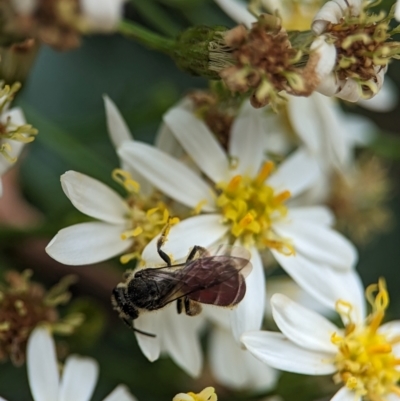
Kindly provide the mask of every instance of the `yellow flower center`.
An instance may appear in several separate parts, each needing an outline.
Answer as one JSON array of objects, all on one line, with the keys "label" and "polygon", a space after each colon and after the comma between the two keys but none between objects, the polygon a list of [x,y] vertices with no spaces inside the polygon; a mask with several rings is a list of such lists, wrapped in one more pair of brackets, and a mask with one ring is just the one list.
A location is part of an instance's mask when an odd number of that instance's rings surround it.
[{"label": "yellow flower center", "polygon": [[176,395],[173,399],[173,401],[217,401],[217,396],[215,393],[215,389],[212,387],[208,387],[201,391],[200,393],[196,394],[192,392],[186,393],[181,393]]},{"label": "yellow flower center", "polygon": [[[382,279],[376,284],[369,286],[366,291],[366,295],[372,306],[373,310],[362,326],[358,326],[350,319],[351,305],[339,300],[337,304],[337,311],[347,319],[344,336],[334,333],[330,341],[338,347],[338,353],[334,360],[339,372],[334,376],[334,381],[344,383],[346,387],[355,392],[357,396],[362,396],[372,401],[385,401],[388,394],[393,393],[400,396],[400,388],[397,384],[400,378],[400,372],[397,368],[400,362],[393,353],[393,345],[400,342],[400,337],[390,337],[386,334],[378,331],[380,325],[384,317],[385,311],[389,303],[389,299],[384,280]],[[378,291],[374,299],[373,295],[374,291]]]},{"label": "yellow flower center", "polygon": [[130,210],[128,218],[131,227],[121,234],[121,238],[124,240],[131,238],[135,239],[128,253],[121,256],[120,261],[124,264],[135,258],[140,259],[142,251],[151,240],[160,233],[163,227],[168,223],[174,225],[180,220],[177,218],[170,218],[170,214],[168,208],[162,201],[159,196],[155,193],[148,197],[144,197],[139,194],[140,186],[138,182],[134,181],[128,172],[120,169],[113,170],[113,179],[124,187],[127,191],[129,195],[126,200]]},{"label": "yellow flower center", "polygon": [[216,187],[220,191],[216,203],[220,210],[224,218],[224,222],[230,225],[230,233],[234,240],[239,238],[243,244],[248,246],[255,245],[260,249],[271,248],[276,249],[283,253],[290,254],[294,254],[294,249],[289,240],[278,237],[272,230],[272,224],[276,221],[286,216],[287,212],[287,207],[283,204],[290,196],[290,192],[286,190],[278,193],[270,186],[264,182],[269,176],[275,167],[273,162],[267,161],[263,166],[258,174],[255,178],[246,176],[236,175],[228,182],[219,183]]}]

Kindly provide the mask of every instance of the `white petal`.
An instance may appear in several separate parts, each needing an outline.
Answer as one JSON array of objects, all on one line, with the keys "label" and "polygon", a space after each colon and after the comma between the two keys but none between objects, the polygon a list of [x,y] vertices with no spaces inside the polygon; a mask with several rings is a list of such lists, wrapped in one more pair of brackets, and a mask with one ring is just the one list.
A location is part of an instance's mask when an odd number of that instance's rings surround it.
[{"label": "white petal", "polygon": [[278,372],[274,369],[256,359],[247,351],[240,348],[229,330],[217,327],[212,330],[211,334],[209,355],[212,372],[217,381],[227,387],[235,390],[252,389],[252,391],[267,391],[273,388],[276,384],[278,376]]},{"label": "white petal", "polygon": [[123,11],[123,4],[125,0],[85,0],[81,0],[80,5],[81,11],[85,18],[85,22],[87,23],[87,29],[91,32],[102,32],[107,33],[115,30],[122,17]]},{"label": "white petal", "polygon": [[129,212],[129,208],[122,198],[113,190],[101,182],[86,175],[73,171],[69,171],[61,176],[61,182],[63,190],[74,206],[83,213],[94,218],[107,222],[117,224],[125,224],[126,220],[126,216]]},{"label": "white petal", "polygon": [[252,354],[263,362],[278,369],[291,372],[313,375],[323,375],[335,373],[336,368],[333,362],[334,354],[311,351],[302,348],[293,343],[280,333],[261,331],[256,332],[247,332],[241,337],[241,341]]},{"label": "white petal", "polygon": [[12,124],[18,125],[22,125],[26,124],[26,120],[23,112],[21,108],[17,107],[16,107],[4,112],[1,116],[1,120],[4,122],[8,120],[9,119]]},{"label": "white petal", "polygon": [[331,210],[324,206],[310,206],[306,207],[290,207],[288,215],[288,219],[298,220],[300,219],[309,222],[322,225],[331,226],[335,223],[335,219],[334,215]]},{"label": "white petal", "polygon": [[350,390],[346,387],[342,387],[334,396],[330,401],[361,401],[362,397],[361,396],[357,396],[355,392]]},{"label": "white petal", "polygon": [[61,263],[69,265],[82,265],[95,263],[106,260],[121,254],[129,248],[132,244],[132,239],[123,240],[120,238],[124,228],[122,226],[99,222],[89,222],[75,225],[60,230],[47,246],[46,251],[51,257]]},{"label": "white petal", "polygon": [[132,395],[127,387],[123,385],[119,385],[102,401],[137,401],[137,399]]},{"label": "white petal", "polygon": [[66,360],[60,386],[59,401],[68,401],[72,400],[77,401],[89,401],[93,393],[98,377],[98,364],[93,358],[84,358],[76,356],[71,356]]},{"label": "white petal", "polygon": [[182,147],[175,137],[168,125],[164,123],[162,123],[156,135],[155,142],[155,146],[162,151],[171,155],[178,159],[182,158],[184,151]]},{"label": "white petal", "polygon": [[105,106],[107,126],[109,135],[115,149],[117,149],[121,146],[124,141],[128,141],[133,139],[129,129],[126,123],[118,109],[113,101],[106,95],[103,96]]},{"label": "white petal", "polygon": [[256,109],[251,106],[250,102],[245,102],[242,107],[238,115],[235,119],[232,128],[229,143],[229,155],[238,159],[238,166],[231,174],[236,175],[238,174],[252,176],[256,175],[260,167],[265,154],[266,149],[261,145],[266,142],[264,138],[268,135],[267,126],[266,108]]},{"label": "white petal", "polygon": [[400,1],[396,1],[395,13],[394,15],[396,20],[399,21],[400,21]]},{"label": "white petal", "polygon": [[161,328],[160,320],[165,312],[165,310],[155,311],[157,312],[144,313],[137,318],[134,322],[134,327],[139,330],[143,331],[143,332],[156,335],[156,337],[152,337],[136,332],[135,333],[139,346],[144,354],[150,362],[152,362],[158,359],[160,354],[161,348],[161,342],[160,337],[161,333],[160,326]]},{"label": "white petal", "polygon": [[246,293],[243,299],[235,309],[233,310],[231,323],[234,336],[238,341],[243,332],[256,330],[260,329],[264,315],[266,295],[265,287],[266,288],[263,265],[259,252],[255,248],[251,248],[251,261],[253,268],[246,280]]},{"label": "white petal", "polygon": [[[333,102],[331,98],[327,97],[315,92],[308,98],[296,98],[290,101],[289,111],[292,123],[294,124],[296,132],[315,156],[322,160],[323,163],[329,166],[341,167],[346,164],[349,158],[350,147],[346,140],[346,134],[348,130],[343,123],[343,118],[342,113]],[[313,114],[313,118],[304,118],[311,113]]]},{"label": "white petal", "polygon": [[182,163],[165,153],[149,145],[135,141],[126,143],[119,149],[118,153],[125,162],[137,171],[158,189],[170,197],[187,206],[195,208],[201,201],[206,201],[202,211],[214,211],[214,195],[210,186],[196,174]]},{"label": "white petal", "polygon": [[294,220],[284,221],[274,224],[273,228],[276,233],[283,238],[287,238],[291,240],[297,254],[300,254],[306,258],[321,264],[334,268],[342,270],[348,270],[354,267],[358,259],[358,255],[357,250],[353,244],[342,235],[329,227],[309,221],[292,219]]},{"label": "white petal", "polygon": [[338,90],[336,94],[336,97],[345,100],[349,102],[354,102],[358,101],[361,97],[361,94],[358,82],[350,78],[349,78],[345,81],[339,81],[338,84]]},{"label": "white petal", "polygon": [[274,250],[271,250],[274,256],[284,270],[306,291],[319,302],[329,308],[335,310],[337,300],[342,300],[348,302],[353,305],[352,314],[353,320],[360,323],[365,317],[365,308],[364,289],[360,278],[355,270],[345,271],[341,271],[329,268],[326,266],[312,262],[299,255],[288,257]]},{"label": "white petal", "polygon": [[348,13],[352,16],[358,16],[360,12],[361,8],[361,0],[332,0],[334,1],[329,1],[322,6],[320,10],[313,19],[312,28],[315,34],[319,35],[324,32],[327,25],[330,22],[334,24],[339,22],[342,17]]},{"label": "white petal", "polygon": [[[177,261],[187,256],[194,245],[198,245],[207,248],[223,237],[226,233],[229,227],[221,223],[221,216],[217,214],[208,214],[191,217],[183,220],[177,224],[171,227],[168,237],[163,249],[171,257],[173,261]],[[157,236],[146,246],[142,254],[142,258],[145,262],[147,266],[151,265],[164,264],[157,252],[157,243],[159,236]]]},{"label": "white petal", "polygon": [[340,89],[340,84],[344,84],[344,82],[338,80],[338,79],[335,73],[331,73],[321,81],[319,85],[316,90],[318,92],[326,96],[330,97],[335,96]]},{"label": "white petal", "polygon": [[333,353],[337,352],[337,347],[331,343],[331,337],[333,333],[337,333],[339,329],[327,319],[319,314],[300,305],[282,294],[275,294],[271,299],[273,317],[277,325],[284,335],[292,341],[301,347],[313,351]]},{"label": "white petal", "polygon": [[200,169],[214,182],[218,182],[226,180],[229,167],[228,159],[224,151],[204,122],[197,117],[191,112],[179,107],[172,109],[164,115],[164,121],[169,127],[174,135],[182,146],[195,162]]},{"label": "white petal", "polygon": [[326,35],[321,35],[314,40],[311,45],[310,49],[314,54],[312,53],[310,58],[317,58],[317,65],[314,65],[314,60],[311,61],[311,66],[314,70],[314,71],[319,83],[326,78],[333,70],[335,66],[336,62],[337,53],[335,45],[333,43],[329,43],[329,39]]},{"label": "white petal", "polygon": [[[225,329],[229,331],[231,337],[232,336],[231,329],[231,319],[232,309],[224,308],[212,305],[203,304],[202,307],[203,311],[202,312],[205,317],[216,325]],[[236,345],[237,347],[237,342]]]},{"label": "white petal", "polygon": [[318,302],[309,294],[305,291],[292,279],[288,275],[282,276],[274,276],[268,277],[267,284],[267,295],[268,299],[266,305],[266,314],[267,318],[272,320],[272,309],[270,304],[270,300],[274,294],[280,293],[285,295],[297,303],[326,317],[331,318],[336,317],[336,311],[333,310]]},{"label": "white petal", "polygon": [[41,401],[58,400],[59,384],[59,378],[56,353],[55,348],[54,341],[47,329],[43,328],[36,328],[32,333],[29,338],[27,346],[27,372],[31,391],[34,401]]},{"label": "white petal", "polygon": [[267,184],[273,187],[277,191],[289,190],[291,192],[291,196],[294,197],[310,187],[320,174],[319,166],[315,158],[312,157],[309,153],[304,150],[297,150],[282,163],[274,174],[267,180]]},{"label": "white petal", "polygon": [[161,336],[162,346],[162,350],[167,352],[175,362],[179,366],[187,372],[191,377],[198,377],[201,371],[203,360],[202,352],[200,344],[199,331],[204,320],[203,316],[190,317],[183,314],[178,315],[175,302],[173,304],[166,308],[163,318],[163,323]]},{"label": "white petal", "polygon": [[250,28],[253,22],[256,22],[256,18],[248,11],[246,5],[243,1],[237,0],[215,0],[215,1],[227,15],[235,21],[235,22],[244,24],[248,28]]},{"label": "white petal", "polygon": [[[3,145],[7,143],[11,148],[12,149],[8,152],[11,158],[18,158],[20,155],[23,149],[26,144],[16,141],[4,139],[3,139],[1,140],[0,141],[0,145]],[[16,164],[14,163],[9,161],[1,155],[0,160],[0,175],[2,175]]]},{"label": "white petal", "polygon": [[[385,396],[386,397],[386,401],[400,401],[400,396],[395,394],[396,393],[391,393]],[[355,400],[358,401],[359,401],[359,399]]]},{"label": "white petal", "polygon": [[322,146],[321,123],[319,114],[315,112],[315,107],[314,100],[315,96],[313,93],[310,97],[288,96],[287,108],[290,121],[296,133],[305,144],[309,150],[316,154],[319,153]]},{"label": "white petal", "polygon": [[374,140],[377,138],[379,130],[372,120],[363,116],[357,114],[351,113],[346,113],[344,123],[346,130],[346,141],[348,142],[348,146],[353,147],[364,147],[369,145]]},{"label": "white petal", "polygon": [[378,331],[386,336],[387,336],[388,340],[397,339],[395,338],[400,338],[400,320],[396,320],[381,325],[378,330]]}]

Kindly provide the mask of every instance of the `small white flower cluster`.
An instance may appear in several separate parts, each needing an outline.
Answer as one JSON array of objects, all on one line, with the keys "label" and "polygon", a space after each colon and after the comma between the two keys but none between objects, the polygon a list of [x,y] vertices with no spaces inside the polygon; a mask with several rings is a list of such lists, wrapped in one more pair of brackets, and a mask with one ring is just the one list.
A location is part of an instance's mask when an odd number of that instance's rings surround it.
[{"label": "small white flower cluster", "polygon": [[[247,248],[252,271],[247,277],[241,276],[246,289],[242,300],[231,308],[216,307],[217,301],[198,297],[204,313],[182,314],[181,290],[159,308],[123,309],[119,316],[133,329],[142,352],[152,362],[166,353],[191,376],[198,377],[203,369],[202,334],[209,327],[209,360],[214,377],[225,386],[237,389],[269,390],[275,387],[280,370],[316,375],[333,374],[334,382],[343,385],[332,401],[375,400],[397,400],[400,396],[399,350],[400,326],[398,322],[381,325],[389,301],[384,280],[366,289],[373,311],[367,316],[362,284],[356,269],[358,253],[354,244],[335,228],[335,213],[330,208],[334,182],[338,177],[347,184],[345,191],[351,192],[349,176],[358,168],[356,150],[370,144],[375,127],[367,118],[343,113],[335,98],[356,102],[374,110],[389,110],[396,101],[384,77],[389,59],[398,55],[397,44],[391,45],[388,21],[369,14],[361,0],[331,0],[314,13],[312,4],[282,8],[279,2],[263,0],[263,6],[283,18],[255,17],[246,10],[244,3],[234,0],[215,0],[231,17],[250,28],[257,21],[259,29],[231,32],[229,49],[241,62],[240,67],[229,65],[220,75],[245,95],[231,98],[226,109],[216,91],[189,95],[166,112],[154,146],[134,139],[115,104],[106,95],[104,99],[109,134],[120,160],[120,167],[112,171],[112,177],[127,192],[124,197],[98,180],[76,171],[68,171],[61,176],[62,189],[76,209],[93,220],[61,229],[46,247],[46,252],[55,260],[67,265],[88,265],[119,256],[124,265],[136,260],[136,270],[127,274],[132,277],[148,268],[167,268],[165,275],[186,269],[188,256],[196,245],[203,251],[216,246]],[[46,329],[38,328],[31,335],[27,350],[28,375],[34,400],[90,399],[99,369],[93,359],[71,356],[66,361],[60,379],[54,344]],[[0,176],[36,132],[26,125],[19,109],[8,110],[8,104],[0,112],[0,150],[8,159],[0,159]],[[122,0],[107,1],[83,0],[78,2],[88,32],[113,31],[121,19]],[[273,65],[279,73],[257,74],[265,59],[250,68],[248,54],[252,35],[269,43],[272,37],[289,51]],[[72,35],[65,48],[72,48],[80,41],[75,26],[70,27],[71,14],[61,14],[62,25],[37,26],[39,36],[48,34],[51,26],[53,46],[64,45],[57,28]],[[290,46],[287,30],[312,30],[308,56]],[[18,13],[37,17],[45,2],[12,0]],[[279,266],[290,277],[290,291],[275,288],[267,275]],[[173,400],[198,401],[217,399],[213,387],[208,387],[200,393],[178,394]],[[134,400],[126,388],[120,385],[105,401]],[[338,327],[320,314],[320,310],[329,315],[338,312],[345,328]],[[263,322],[272,318],[281,332],[262,331]],[[295,12],[301,10],[310,24],[300,25]],[[289,68],[283,72],[279,69],[282,59]],[[25,128],[27,132],[11,131],[13,126]],[[352,54],[355,41],[359,58]],[[297,62],[308,66],[300,72]],[[234,48],[235,40],[244,46]],[[202,292],[201,285],[192,292]],[[271,98],[281,100],[272,105]]]},{"label": "small white flower cluster", "polygon": [[[206,248],[218,243],[228,243],[248,248],[251,253],[252,272],[246,280],[246,296],[233,310],[203,305],[204,312],[196,318],[177,314],[175,306],[170,305],[156,312],[143,313],[134,322],[134,327],[142,332],[156,334],[155,338],[136,333],[139,346],[150,361],[158,359],[162,352],[169,354],[175,362],[193,376],[200,375],[203,358],[199,339],[207,322],[213,325],[209,346],[211,367],[216,378],[222,383],[233,388],[273,389],[278,373],[270,367],[285,368],[273,363],[263,364],[250,354],[267,361],[259,352],[247,339],[256,336],[268,311],[265,272],[277,262],[301,288],[297,299],[303,298],[301,290],[310,295],[314,302],[334,312],[337,300],[345,300],[355,305],[362,305],[362,285],[355,268],[358,253],[351,242],[332,228],[335,219],[332,213],[323,203],[329,191],[329,177],[334,171],[344,175],[354,164],[354,148],[371,140],[368,130],[374,127],[368,120],[344,115],[332,100],[319,94],[306,98],[288,97],[286,114],[277,114],[268,108],[254,110],[246,100],[239,109],[231,124],[227,149],[223,148],[205,121],[198,117],[195,102],[189,97],[166,113],[155,146],[134,140],[113,102],[105,96],[107,121],[111,139],[118,152],[122,168],[126,171],[125,188],[138,186],[146,200],[156,191],[163,196],[163,202],[169,205],[169,212],[181,219],[170,228],[164,250],[176,264],[184,261],[194,244]],[[165,265],[157,252],[157,243],[162,226],[158,226],[146,243],[139,241],[144,226],[132,211],[131,203],[97,180],[71,170],[61,177],[62,188],[75,207],[83,213],[100,221],[81,223],[61,230],[45,248],[49,255],[64,264],[79,265],[94,263],[128,252],[136,244],[140,245],[140,268]],[[293,130],[297,136],[297,149],[293,150]],[[276,319],[275,305],[273,297],[272,312]],[[280,155],[279,162],[275,162],[274,155]],[[197,215],[191,216],[188,210],[194,210]],[[272,345],[274,352],[280,351]]]}]

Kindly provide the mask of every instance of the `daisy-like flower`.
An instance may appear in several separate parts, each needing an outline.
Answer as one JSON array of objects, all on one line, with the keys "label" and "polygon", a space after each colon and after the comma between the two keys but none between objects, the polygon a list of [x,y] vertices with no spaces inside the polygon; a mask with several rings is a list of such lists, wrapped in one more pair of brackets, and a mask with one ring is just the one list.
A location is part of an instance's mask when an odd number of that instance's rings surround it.
[{"label": "daisy-like flower", "polygon": [[323,81],[317,90],[328,96],[335,96],[351,102],[361,99],[369,99],[376,95],[382,86],[389,61],[393,58],[397,58],[400,51],[400,42],[391,41],[391,37],[396,33],[396,29],[392,31],[389,24],[393,14],[386,16],[372,14],[369,10],[371,5],[361,0],[353,0],[346,2],[339,0],[332,0],[327,2],[315,16],[311,27],[316,35],[328,34],[332,39],[336,48],[337,60],[334,72]]},{"label": "daisy-like flower", "polygon": [[[290,2],[270,0],[264,0],[259,3],[271,13],[278,13],[282,19],[282,26],[289,31],[304,31],[309,30],[311,26],[316,35],[328,32],[330,37],[334,39],[338,54],[339,62],[333,73],[325,76],[317,90],[327,96],[336,96],[352,102],[356,101],[365,108],[377,111],[388,111],[394,108],[397,101],[396,91],[393,84],[384,82],[383,78],[386,71],[386,65],[392,55],[397,53],[397,42],[388,43],[384,41],[393,33],[389,32],[374,35],[370,31],[374,29],[387,31],[388,27],[386,18],[379,24],[374,24],[374,16],[368,16],[362,12],[362,0],[356,0],[348,2],[336,1],[330,1],[318,11],[317,6],[321,6],[323,2],[310,2],[306,0],[297,2]],[[259,15],[262,11],[253,7],[251,14],[247,9],[245,1],[236,0],[215,0],[218,5],[235,21],[244,25],[248,28],[258,20],[253,14]],[[373,46],[376,52],[372,60],[364,60],[372,53],[364,49],[361,54],[364,59],[360,59],[359,54],[355,57],[349,57],[348,53],[352,52],[353,40],[355,48],[362,40],[366,46]],[[336,31],[327,32],[335,24],[340,25],[348,17],[354,20],[359,19],[360,25],[355,21],[355,30],[359,29],[360,32],[351,32],[351,29],[344,29],[340,36]],[[324,60],[331,60],[327,52],[337,52],[326,46],[319,51]],[[375,62],[377,66],[369,69],[370,79],[366,79],[367,67],[373,65]],[[357,75],[357,62],[361,69],[365,68],[359,78]],[[387,57],[384,61],[379,60],[380,53]],[[346,35],[353,36],[343,43],[342,42]],[[390,46],[391,50],[384,48],[386,46]],[[372,25],[367,28],[369,21]],[[361,32],[364,28],[365,32]]]},{"label": "daisy-like flower", "polygon": [[[25,118],[21,109],[19,108],[14,108],[10,109],[10,105],[16,93],[20,89],[20,84],[15,84],[10,87],[7,85],[0,88],[0,177],[15,163],[25,144],[33,141],[38,131],[30,125],[26,124]],[[0,183],[0,197],[2,192],[1,181]]]},{"label": "daisy-like flower", "polygon": [[270,332],[250,332],[243,335],[242,340],[249,351],[258,358],[268,364],[282,370],[312,375],[324,375],[333,374],[333,380],[344,385],[331,400],[338,401],[359,401],[363,399],[380,401],[387,400],[398,400],[400,393],[399,381],[400,375],[398,367],[400,354],[399,344],[400,326],[399,321],[382,324],[389,302],[389,298],[383,278],[376,284],[369,286],[366,291],[366,297],[372,307],[372,312],[366,317],[361,286],[347,287],[351,292],[342,292],[343,297],[337,298],[336,309],[342,319],[344,326],[343,330],[320,315],[299,305],[283,295],[275,295],[272,299],[273,316],[282,333]]},{"label": "daisy-like flower", "polygon": [[202,312],[213,325],[210,334],[208,349],[208,357],[211,371],[216,380],[226,387],[236,390],[250,389],[256,392],[265,392],[273,389],[276,385],[279,375],[278,371],[263,363],[246,350],[238,346],[237,340],[233,339],[230,321],[232,312],[228,309],[205,305]]},{"label": "daisy-like flower", "polygon": [[173,399],[173,401],[216,401],[219,399],[218,398],[213,387],[207,387],[199,393],[195,393],[191,392],[187,393],[180,393],[176,395]]},{"label": "daisy-like flower", "polygon": [[[31,335],[28,342],[27,353],[27,369],[30,388],[34,401],[53,400],[53,401],[62,400],[86,401],[90,399],[92,395],[97,381],[98,373],[98,365],[96,361],[91,358],[72,356],[68,357],[65,363],[61,377],[60,377],[54,341],[46,328],[37,328]],[[137,401],[125,386],[119,384],[103,401]]]},{"label": "daisy-like flower", "polygon": [[61,178],[61,182],[64,192],[76,208],[83,213],[100,221],[81,223],[61,230],[51,241],[46,248],[46,252],[54,259],[64,264],[73,265],[89,264],[103,261],[121,254],[125,254],[120,260],[125,263],[134,258],[140,258],[140,254],[149,241],[159,233],[168,220],[169,214],[167,207],[161,199],[141,197],[139,191],[139,184],[130,177],[129,173],[122,170],[114,170],[113,176],[127,191],[129,195],[125,200],[119,194],[101,182],[86,175],[73,171],[66,172]]},{"label": "daisy-like flower", "polygon": [[[136,142],[124,143],[118,152],[124,161],[136,169],[157,188],[173,199],[204,214],[197,216],[199,223],[203,219],[212,219],[212,224],[199,224],[199,230],[204,229],[202,235],[209,236],[222,228],[221,241],[227,241],[248,247],[252,255],[253,270],[247,279],[248,290],[245,297],[233,313],[233,328],[237,338],[245,331],[260,327],[264,313],[265,297],[264,275],[260,252],[269,249],[280,264],[301,286],[315,295],[322,286],[314,285],[320,280],[325,281],[324,271],[342,272],[352,268],[357,258],[356,250],[347,240],[329,227],[331,220],[330,213],[323,207],[291,207],[288,200],[294,198],[311,186],[319,174],[317,162],[303,150],[297,151],[276,168],[272,161],[264,160],[265,149],[263,145],[265,136],[264,127],[260,124],[262,112],[254,109],[245,104],[233,125],[230,137],[229,152],[225,153],[204,123],[187,110],[177,107],[167,113],[164,120],[186,151],[209,180],[205,180],[183,163],[147,144]],[[319,296],[325,299],[326,295],[320,292]]]},{"label": "daisy-like flower", "polygon": [[[205,323],[205,313],[192,317],[177,313],[175,302],[160,310],[141,314],[134,322],[134,328],[144,332],[154,334],[154,338],[135,332],[138,343],[145,356],[152,362],[158,359],[161,354],[167,354],[183,369],[191,376],[196,377],[200,374],[203,364],[203,357],[199,337]],[[225,230],[220,224],[215,215],[197,216],[183,220],[170,228],[166,242],[162,249],[170,256],[173,263],[181,263],[185,261],[189,252],[195,244],[206,248],[213,244],[224,234]],[[159,236],[156,236],[143,250],[140,268],[165,266],[165,262],[160,257],[157,251],[157,243]],[[205,230],[213,227],[208,235],[204,235]]]}]

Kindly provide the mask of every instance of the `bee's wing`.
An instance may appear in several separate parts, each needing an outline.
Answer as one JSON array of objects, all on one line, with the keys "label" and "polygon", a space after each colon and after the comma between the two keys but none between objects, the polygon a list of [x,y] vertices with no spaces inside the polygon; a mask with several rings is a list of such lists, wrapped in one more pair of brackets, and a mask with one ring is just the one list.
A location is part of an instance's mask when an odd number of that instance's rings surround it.
[{"label": "bee's wing", "polygon": [[191,288],[194,291],[189,291],[187,295],[189,299],[206,304],[211,304],[219,306],[233,306],[239,303],[244,297],[246,290],[245,278],[242,274],[243,269],[247,269],[248,273],[252,270],[250,260],[239,257],[225,255],[207,257],[197,260],[198,263],[186,272],[185,279],[185,286],[184,291]]},{"label": "bee's wing", "polygon": [[251,270],[251,264],[249,260],[239,257],[227,255],[218,255],[216,256],[205,256],[188,263],[185,267],[175,273],[176,281],[180,281],[176,285],[162,300],[163,305],[185,296],[192,300],[203,303],[221,306],[231,306],[235,305],[241,301],[245,295],[246,287],[244,276],[242,274],[243,269]]},{"label": "bee's wing", "polygon": [[[252,269],[252,264],[250,263],[251,255],[250,251],[244,247],[238,246],[234,246],[226,244],[218,244],[208,248],[204,256],[226,256],[239,259],[235,259],[237,268],[244,277],[247,277],[250,273]],[[245,260],[247,262],[244,266]]]}]

